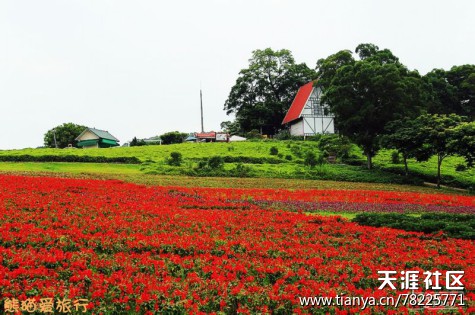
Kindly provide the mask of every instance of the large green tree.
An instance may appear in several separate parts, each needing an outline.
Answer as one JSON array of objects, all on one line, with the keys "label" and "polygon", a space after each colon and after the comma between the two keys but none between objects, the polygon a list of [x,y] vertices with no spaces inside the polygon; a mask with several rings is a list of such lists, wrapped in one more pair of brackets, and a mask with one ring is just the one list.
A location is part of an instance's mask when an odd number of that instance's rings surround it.
[{"label": "large green tree", "polygon": [[75,139],[88,127],[72,123],[65,123],[55,127],[47,131],[44,136],[44,142],[45,146],[52,148],[58,147],[59,148],[64,148],[70,146],[68,145],[76,146],[77,143]]},{"label": "large green tree", "polygon": [[434,114],[450,114],[452,113],[463,116],[467,116],[472,122],[475,118],[475,65],[453,66],[448,72],[442,69],[435,69],[425,75],[424,80],[430,90],[431,95],[431,99],[428,103],[428,112]]},{"label": "large green tree", "polygon": [[268,48],[263,50],[255,50],[247,68],[241,70],[235,84],[232,88],[223,108],[228,115],[234,113],[240,130],[246,132],[256,129],[265,134],[273,135],[280,129],[282,121],[299,87],[317,77],[315,71],[309,68],[303,63],[296,63],[290,51],[284,49],[276,51]]},{"label": "large green tree", "polygon": [[406,117],[412,117],[418,115],[427,97],[422,80],[417,71],[409,71],[388,48],[381,50],[374,44],[360,44],[355,51],[360,59],[354,59],[347,50],[341,51],[325,59],[318,61],[317,68],[324,91],[323,101],[329,105],[335,116],[335,125],[339,132],[361,146],[367,158],[367,168],[372,169],[372,158],[380,148],[380,138],[385,132],[385,127],[389,122]]}]

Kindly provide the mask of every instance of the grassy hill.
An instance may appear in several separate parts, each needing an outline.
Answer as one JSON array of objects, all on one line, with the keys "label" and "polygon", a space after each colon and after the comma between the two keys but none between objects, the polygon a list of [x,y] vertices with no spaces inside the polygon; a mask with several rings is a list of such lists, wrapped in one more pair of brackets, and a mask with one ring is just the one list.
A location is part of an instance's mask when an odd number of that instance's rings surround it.
[{"label": "grassy hill", "polygon": [[[123,147],[103,149],[32,149],[0,151],[0,158],[18,162],[0,162],[0,171],[49,171],[54,172],[128,174],[204,176],[219,177],[253,177],[276,178],[317,179],[359,182],[420,184],[424,181],[435,181],[436,168],[435,159],[422,163],[409,161],[410,178],[403,176],[403,164],[392,164],[391,151],[383,150],[375,158],[375,169],[369,172],[364,166],[364,157],[356,146],[350,147],[351,165],[339,162],[310,168],[304,165],[303,160],[307,151],[319,153],[317,141],[256,141],[254,142],[224,143],[187,143],[171,145],[135,147]],[[456,187],[469,188],[475,186],[475,170],[456,171],[456,166],[464,162],[460,157],[448,157],[442,165],[443,183]],[[135,157],[139,164],[62,163],[55,161],[44,163],[33,163],[34,157],[78,157],[113,158],[117,159]],[[222,168],[203,167],[208,159],[214,156],[221,156],[225,162]],[[180,166],[169,166],[167,160],[172,152],[180,152],[184,159]],[[271,155],[271,148],[275,148],[278,154]]]}]

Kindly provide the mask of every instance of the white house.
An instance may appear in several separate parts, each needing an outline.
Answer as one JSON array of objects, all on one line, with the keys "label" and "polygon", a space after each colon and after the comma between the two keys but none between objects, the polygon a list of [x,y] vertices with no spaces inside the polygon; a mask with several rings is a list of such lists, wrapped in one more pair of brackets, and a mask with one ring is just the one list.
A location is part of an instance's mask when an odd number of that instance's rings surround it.
[{"label": "white house", "polygon": [[331,133],[335,133],[334,122],[334,117],[327,105],[321,103],[322,90],[321,87],[316,84],[316,81],[312,81],[300,87],[294,100],[282,123],[283,124],[289,124],[290,132],[292,136],[312,136],[318,134]]}]

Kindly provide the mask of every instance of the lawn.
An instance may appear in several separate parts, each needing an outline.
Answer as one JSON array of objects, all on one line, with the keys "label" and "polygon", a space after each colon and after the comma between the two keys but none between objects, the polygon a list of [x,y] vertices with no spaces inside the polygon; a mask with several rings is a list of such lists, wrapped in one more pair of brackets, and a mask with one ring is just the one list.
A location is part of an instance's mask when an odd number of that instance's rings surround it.
[{"label": "lawn", "polygon": [[[310,168],[303,163],[306,152],[310,151],[319,154],[318,143],[314,141],[251,141],[235,143],[187,143],[171,145],[135,147],[123,147],[103,149],[32,149],[0,151],[0,158],[19,159],[28,161],[29,157],[66,156],[78,156],[116,158],[137,158],[140,163],[136,165],[84,163],[77,166],[72,163],[47,162],[41,163],[18,163],[0,162],[0,171],[42,171],[82,173],[137,174],[203,177],[250,177],[307,179],[392,184],[413,184],[420,185],[424,182],[435,182],[436,166],[434,158],[426,162],[409,161],[410,177],[403,176],[403,164],[392,164],[390,150],[383,150],[374,158],[375,170],[369,171],[364,166],[364,159],[359,149],[353,145],[350,151],[351,163],[326,164]],[[459,157],[447,157],[442,166],[442,183],[449,186],[473,189],[475,185],[475,169],[456,171],[456,167],[464,161]],[[200,169],[199,166],[212,156],[221,156],[225,162],[223,169]],[[180,152],[184,159],[180,166],[169,166],[167,160],[172,152]],[[278,154],[272,155],[271,150],[275,146]]]}]

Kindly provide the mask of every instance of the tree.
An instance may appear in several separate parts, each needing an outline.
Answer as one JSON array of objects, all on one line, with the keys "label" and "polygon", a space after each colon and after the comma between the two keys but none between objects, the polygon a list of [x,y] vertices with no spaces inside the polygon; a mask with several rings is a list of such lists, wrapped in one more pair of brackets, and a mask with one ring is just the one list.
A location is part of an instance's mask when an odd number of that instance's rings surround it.
[{"label": "tree", "polygon": [[135,136],[131,141],[129,145],[131,146],[129,147],[136,146],[142,146],[146,145],[146,142],[142,139],[137,139]]},{"label": "tree", "polygon": [[407,117],[414,117],[419,113],[427,97],[420,76],[417,71],[410,71],[387,49],[381,50],[373,44],[361,44],[355,49],[359,56],[359,60],[350,59],[347,51],[342,51],[324,60],[319,60],[317,67],[324,89],[324,93],[322,101],[327,103],[335,116],[335,125],[339,132],[361,146],[367,158],[367,168],[372,169],[372,158],[379,149],[381,136],[385,133],[385,126],[391,121]]},{"label": "tree", "polygon": [[432,97],[428,105],[428,112],[434,114],[449,114],[453,113],[462,116],[467,116],[472,122],[475,118],[475,65],[453,66],[448,72],[442,69],[435,69],[425,75],[424,79],[430,92]]},{"label": "tree", "polygon": [[[441,166],[444,159],[448,156],[463,152],[456,143],[462,139],[464,135],[463,133],[466,127],[462,126],[459,130],[455,128],[463,122],[463,117],[454,114],[446,115],[433,115],[428,114],[420,116],[416,120],[416,122],[419,126],[417,137],[423,139],[424,144],[423,147],[424,151],[432,154],[423,156],[423,158],[417,157],[418,160],[427,160],[432,155],[437,155],[437,187],[440,187],[441,175]],[[471,143],[473,148],[473,139],[467,139],[467,143]]]},{"label": "tree", "polygon": [[267,48],[267,49],[253,51],[252,57],[249,61],[249,67],[241,70],[235,84],[232,88],[223,108],[228,115],[234,113],[240,130],[247,132],[257,128],[262,134],[274,135],[281,127],[282,121],[299,87],[317,77],[315,71],[307,67],[304,63],[297,64],[289,50],[282,49],[277,51]]},{"label": "tree", "polygon": [[404,164],[405,174],[407,177],[408,173],[408,167],[407,160],[410,158],[415,158],[424,159],[430,157],[430,152],[423,152],[424,144],[424,139],[420,132],[422,127],[420,121],[407,118],[402,118],[404,119],[394,121],[389,123],[386,128],[386,133],[382,138],[382,145],[386,148],[395,149],[402,155]]},{"label": "tree", "polygon": [[189,134],[183,133],[181,133],[177,131],[172,131],[174,132],[169,132],[162,135],[159,137],[162,139],[162,143],[165,144],[169,144],[182,143],[187,136]]},{"label": "tree", "polygon": [[78,125],[73,123],[65,123],[55,127],[47,131],[44,136],[44,142],[45,146],[52,148],[64,148],[70,145],[76,147],[77,141],[75,140],[87,127],[82,125]]},{"label": "tree", "polygon": [[451,151],[465,158],[466,162],[469,167],[473,167],[475,159],[475,122],[464,122],[460,124],[454,128],[450,130],[450,137],[448,145]]},{"label": "tree", "polygon": [[221,129],[225,132],[231,135],[237,135],[241,133],[240,126],[238,122],[236,120],[232,122],[230,121],[225,121],[220,124]]}]

